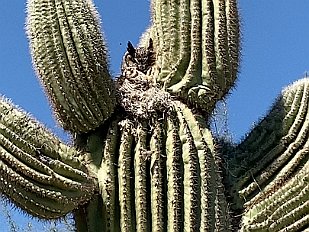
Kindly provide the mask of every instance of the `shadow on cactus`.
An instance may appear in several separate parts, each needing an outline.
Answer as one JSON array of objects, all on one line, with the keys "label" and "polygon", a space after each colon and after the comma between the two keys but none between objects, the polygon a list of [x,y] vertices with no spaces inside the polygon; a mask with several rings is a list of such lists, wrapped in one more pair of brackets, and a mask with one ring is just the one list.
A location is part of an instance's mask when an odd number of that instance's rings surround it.
[{"label": "shadow on cactus", "polygon": [[0,101],[0,191],[26,212],[39,218],[52,219],[63,217],[73,211],[76,229],[80,231],[245,231],[301,231],[309,226],[308,161],[308,79],[301,80],[284,90],[268,114],[238,146],[215,142],[209,127],[210,116],[219,100],[223,99],[234,84],[237,76],[240,48],[238,11],[236,0],[203,1],[199,0],[184,1],[162,0],[151,1],[152,23],[141,38],[140,45],[136,48],[129,42],[122,64],[120,77],[112,79],[108,69],[106,45],[101,34],[99,17],[91,0],[28,0],[27,30],[35,69],[53,108],[58,123],[73,136],[73,145],[69,146],[61,141],[34,119],[2,97]]}]

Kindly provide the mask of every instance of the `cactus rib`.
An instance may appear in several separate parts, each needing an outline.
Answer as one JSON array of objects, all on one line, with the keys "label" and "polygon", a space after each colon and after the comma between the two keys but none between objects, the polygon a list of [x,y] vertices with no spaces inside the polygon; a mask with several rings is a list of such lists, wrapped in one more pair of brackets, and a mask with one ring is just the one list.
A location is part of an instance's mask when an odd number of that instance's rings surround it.
[{"label": "cactus rib", "polygon": [[148,227],[149,219],[147,214],[147,210],[149,207],[146,196],[147,190],[146,180],[149,174],[146,172],[146,168],[148,157],[146,143],[147,129],[145,123],[140,123],[137,128],[135,134],[136,132],[136,144],[134,154],[134,176],[135,184],[134,182],[135,195],[135,199],[136,221],[136,231],[146,231]]},{"label": "cactus rib", "polygon": [[111,125],[108,131],[104,144],[103,155],[104,153],[100,167],[98,171],[98,178],[99,186],[104,204],[102,208],[104,217],[104,221],[106,225],[106,231],[116,231],[119,227],[118,219],[119,217],[119,213],[117,213],[118,207],[117,208],[116,197],[117,192],[116,185],[116,176],[117,168],[115,164],[116,162],[116,154],[118,134],[118,121],[114,121]]},{"label": "cactus rib", "polygon": [[121,231],[135,231],[135,217],[133,207],[134,202],[132,198],[133,193],[132,192],[133,187],[131,171],[133,138],[132,130],[133,124],[128,120],[123,120],[120,124],[121,135],[119,151],[118,168],[119,195],[120,212],[120,219]]},{"label": "cactus rib", "polygon": [[191,42],[190,47],[191,51],[189,60],[190,60],[186,71],[184,75],[178,83],[173,85],[168,89],[174,92],[182,92],[184,88],[186,89],[198,84],[202,81],[198,80],[200,76],[200,72],[201,66],[200,62],[201,58],[201,41],[200,13],[201,6],[200,0],[194,0],[190,2],[190,17],[191,15],[190,42]]},{"label": "cactus rib", "polygon": [[175,114],[175,112],[172,112],[170,117],[168,117],[167,122],[166,152],[167,160],[166,159],[167,171],[167,203],[168,207],[167,212],[169,216],[167,222],[169,230],[180,231],[182,230],[183,214],[183,206],[182,202],[183,200],[181,194],[183,192],[183,188],[182,184],[183,180],[183,176],[181,174],[183,171],[183,164],[181,160],[181,153],[182,151],[180,138],[178,133],[179,127],[179,123]]},{"label": "cactus rib", "polygon": [[179,122],[179,135],[181,140],[182,146],[182,152],[184,179],[183,178],[184,192],[184,230],[189,231],[194,231],[198,229],[200,225],[200,194],[200,180],[199,176],[200,170],[199,170],[197,150],[194,143],[191,132],[186,121],[183,116],[181,111],[177,110]]},{"label": "cactus rib", "polygon": [[167,207],[165,206],[166,200],[164,192],[166,184],[165,175],[166,177],[166,171],[164,163],[166,162],[166,157],[162,154],[164,154],[163,150],[164,148],[163,143],[164,137],[163,133],[164,133],[163,122],[156,122],[154,130],[153,135],[150,142],[151,160],[150,168],[151,180],[151,199],[152,231],[161,232],[165,231],[165,211]]}]

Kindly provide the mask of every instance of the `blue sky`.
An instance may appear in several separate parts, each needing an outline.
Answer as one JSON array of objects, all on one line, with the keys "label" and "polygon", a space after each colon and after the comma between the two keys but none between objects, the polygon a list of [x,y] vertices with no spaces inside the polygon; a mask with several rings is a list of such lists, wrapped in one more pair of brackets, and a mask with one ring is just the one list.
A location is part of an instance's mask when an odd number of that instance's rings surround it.
[{"label": "blue sky", "polygon": [[[236,87],[227,99],[228,105],[228,127],[236,142],[252,127],[253,123],[263,116],[283,87],[304,76],[309,69],[308,57],[309,51],[309,29],[308,25],[309,19],[309,0],[287,0],[283,1],[267,0],[252,1],[248,0],[240,0],[239,4],[242,21],[242,59],[239,78]],[[12,99],[14,103],[20,106],[61,136],[64,136],[52,118],[50,108],[32,68],[31,60],[24,28],[25,18],[25,1],[12,1],[6,0],[1,4],[0,25],[0,93]],[[136,44],[139,37],[149,23],[149,1],[135,0],[94,0],[101,15],[104,32],[110,51],[111,72],[116,76],[119,72],[119,66],[128,40]],[[7,224],[2,224],[5,220],[0,209],[0,231],[7,231]],[[14,214],[17,221],[22,224],[30,220],[18,214]]]}]

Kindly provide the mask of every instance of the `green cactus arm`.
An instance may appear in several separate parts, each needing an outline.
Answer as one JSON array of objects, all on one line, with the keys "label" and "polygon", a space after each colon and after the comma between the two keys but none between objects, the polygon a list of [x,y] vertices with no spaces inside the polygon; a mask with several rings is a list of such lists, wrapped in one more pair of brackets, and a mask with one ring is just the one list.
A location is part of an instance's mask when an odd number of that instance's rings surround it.
[{"label": "green cactus arm", "polygon": [[157,61],[152,76],[161,87],[174,94],[184,100],[203,110],[209,115],[212,111],[217,101],[223,98],[234,84],[237,74],[239,60],[240,40],[240,34],[237,4],[236,0],[210,0],[202,1],[198,0],[190,1],[185,0],[177,1],[155,0],[152,3],[152,25],[141,38],[140,47],[147,42],[147,38],[153,38]]},{"label": "green cactus arm", "polygon": [[114,87],[108,70],[106,46],[100,30],[98,14],[95,9],[92,1],[86,0],[63,1],[59,0],[54,1],[50,0],[28,0],[28,6],[27,31],[30,43],[34,66],[40,79],[51,102],[57,119],[64,129],[73,132],[87,132],[96,128],[106,120],[113,112],[116,103]]},{"label": "green cactus arm", "polygon": [[296,82],[285,89],[275,103],[267,116],[257,125],[243,142],[237,146],[233,152],[229,154],[232,158],[228,159],[228,167],[230,178],[230,193],[234,198],[235,207],[244,207],[245,212],[243,220],[243,231],[254,229],[261,230],[271,227],[274,232],[284,228],[303,228],[303,226],[308,225],[308,199],[309,157],[308,153],[309,141],[308,137],[309,125],[308,102],[309,104],[309,80],[306,78]]},{"label": "green cactus arm", "polygon": [[96,182],[85,166],[77,158],[82,154],[73,148],[64,144],[51,133],[27,114],[14,106],[6,99],[2,97],[0,99],[0,174],[1,178],[0,191],[11,199],[15,203],[30,214],[43,218],[57,218],[66,214],[89,200],[96,190]]}]

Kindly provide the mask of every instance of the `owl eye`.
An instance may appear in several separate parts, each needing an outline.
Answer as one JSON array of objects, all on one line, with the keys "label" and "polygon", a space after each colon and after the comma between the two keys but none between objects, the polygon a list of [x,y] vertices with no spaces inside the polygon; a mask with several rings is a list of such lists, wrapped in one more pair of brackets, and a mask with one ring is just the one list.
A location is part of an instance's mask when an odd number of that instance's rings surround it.
[{"label": "owl eye", "polygon": [[135,58],[131,55],[128,53],[125,57],[125,62],[127,66],[128,67],[129,67],[133,66],[136,62]]}]

